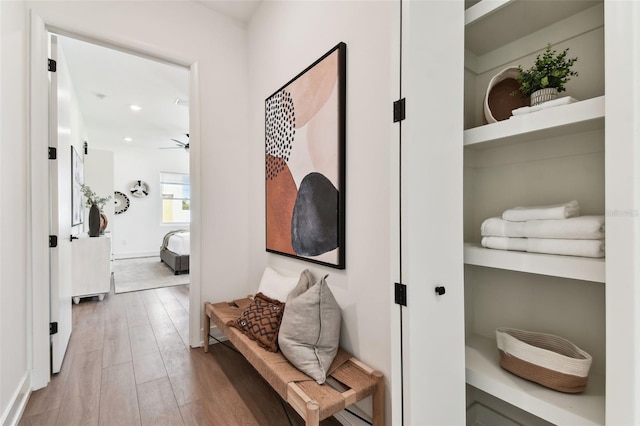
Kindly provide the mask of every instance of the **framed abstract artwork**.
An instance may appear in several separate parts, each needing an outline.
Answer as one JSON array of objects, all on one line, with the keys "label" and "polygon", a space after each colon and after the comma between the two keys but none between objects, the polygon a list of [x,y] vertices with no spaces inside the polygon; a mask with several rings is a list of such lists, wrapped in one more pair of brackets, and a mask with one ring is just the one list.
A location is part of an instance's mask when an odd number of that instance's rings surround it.
[{"label": "framed abstract artwork", "polygon": [[301,259],[339,269],[345,269],[345,117],[346,95],[346,43],[341,42],[265,100],[265,110],[266,251]]},{"label": "framed abstract artwork", "polygon": [[84,167],[82,159],[73,146],[71,146],[71,171],[72,175],[71,178],[72,186],[71,190],[72,214],[72,227],[83,223],[84,219],[84,200],[82,190],[82,186],[84,183]]}]

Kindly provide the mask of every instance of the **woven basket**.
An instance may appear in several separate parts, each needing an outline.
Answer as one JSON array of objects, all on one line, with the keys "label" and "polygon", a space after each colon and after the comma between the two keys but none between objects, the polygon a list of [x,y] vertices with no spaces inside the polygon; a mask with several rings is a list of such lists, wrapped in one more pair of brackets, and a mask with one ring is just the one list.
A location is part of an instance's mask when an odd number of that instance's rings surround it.
[{"label": "woven basket", "polygon": [[484,120],[487,124],[509,119],[512,115],[512,110],[525,106],[530,106],[530,101],[529,97],[523,98],[519,95],[511,95],[520,88],[520,84],[516,79],[520,72],[518,67],[510,67],[503,70],[492,78],[489,83],[486,92],[483,103]]},{"label": "woven basket", "polygon": [[521,377],[558,391],[568,393],[580,393],[586,389],[589,371],[592,361],[592,357],[572,343],[565,339],[553,335],[508,328],[498,328],[496,332],[497,344],[499,350],[501,367]]}]

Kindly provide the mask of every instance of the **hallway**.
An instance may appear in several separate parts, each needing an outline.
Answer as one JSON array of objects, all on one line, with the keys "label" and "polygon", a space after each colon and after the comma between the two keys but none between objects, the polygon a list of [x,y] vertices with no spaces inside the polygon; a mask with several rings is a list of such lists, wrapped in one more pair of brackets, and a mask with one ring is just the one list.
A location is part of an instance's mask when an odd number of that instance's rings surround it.
[{"label": "hallway", "polygon": [[[188,285],[135,292],[107,295],[104,300],[86,299],[73,306],[73,332],[61,372],[54,377],[48,387],[33,393],[22,418],[21,425],[71,425],[75,424],[110,425],[162,424],[167,425],[287,425],[288,421],[278,397],[241,356],[222,345],[213,345],[206,355],[201,348],[189,349],[188,344]],[[303,424],[302,419],[287,405],[292,424]],[[327,425],[340,425],[332,418],[321,423]]]}]

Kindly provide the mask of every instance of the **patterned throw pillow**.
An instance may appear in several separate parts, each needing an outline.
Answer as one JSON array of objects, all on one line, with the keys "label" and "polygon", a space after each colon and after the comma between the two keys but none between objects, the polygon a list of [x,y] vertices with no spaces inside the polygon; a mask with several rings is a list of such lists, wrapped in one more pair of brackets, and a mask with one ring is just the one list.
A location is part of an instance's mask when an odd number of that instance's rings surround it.
[{"label": "patterned throw pillow", "polygon": [[269,298],[262,293],[258,293],[254,298],[253,302],[245,309],[239,318],[229,321],[227,325],[237,328],[268,351],[274,352],[278,352],[278,334],[284,310],[285,304],[277,300]]}]

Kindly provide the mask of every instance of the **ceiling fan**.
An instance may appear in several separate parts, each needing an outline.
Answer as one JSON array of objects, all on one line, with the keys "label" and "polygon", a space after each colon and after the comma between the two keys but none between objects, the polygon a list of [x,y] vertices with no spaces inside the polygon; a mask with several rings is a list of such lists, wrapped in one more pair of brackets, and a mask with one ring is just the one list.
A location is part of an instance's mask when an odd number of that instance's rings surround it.
[{"label": "ceiling fan", "polygon": [[[182,148],[186,150],[188,153],[189,149],[189,142],[185,143],[176,139],[172,139],[174,138],[170,139],[177,144],[173,147],[162,147],[159,149],[173,149]],[[184,134],[189,138],[189,134],[187,133]]]}]

